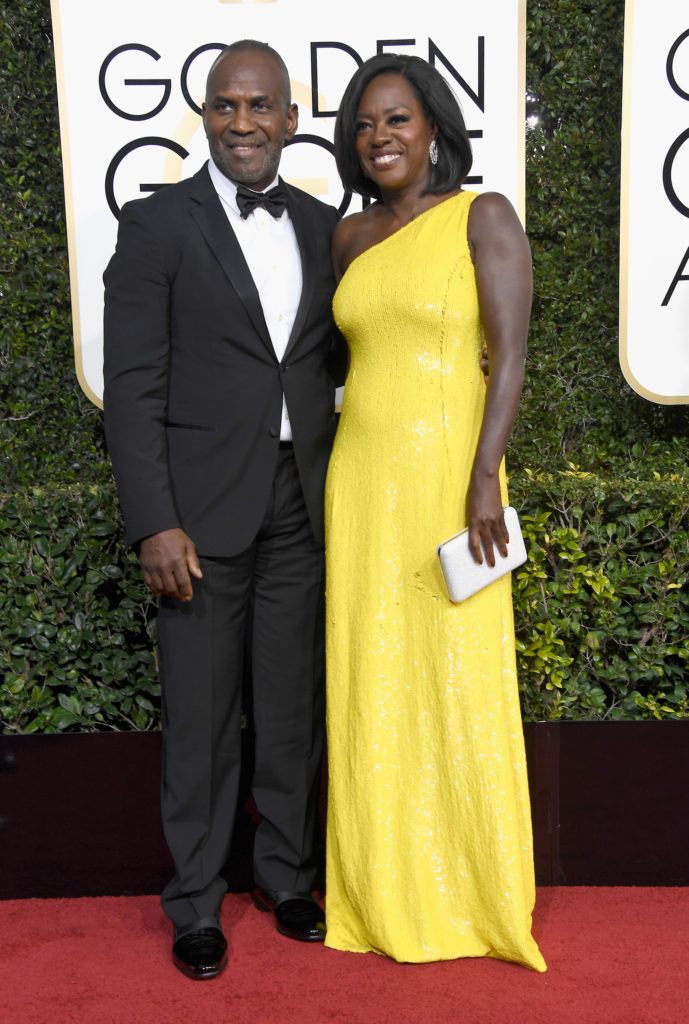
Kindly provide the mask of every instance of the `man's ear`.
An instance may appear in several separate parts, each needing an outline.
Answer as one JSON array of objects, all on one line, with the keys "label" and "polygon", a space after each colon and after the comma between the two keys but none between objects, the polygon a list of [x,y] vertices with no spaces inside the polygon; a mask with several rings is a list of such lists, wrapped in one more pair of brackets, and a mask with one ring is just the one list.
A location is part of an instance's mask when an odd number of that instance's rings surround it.
[{"label": "man's ear", "polygon": [[298,107],[296,103],[291,103],[288,108],[286,122],[285,141],[290,141],[294,136],[298,128]]}]

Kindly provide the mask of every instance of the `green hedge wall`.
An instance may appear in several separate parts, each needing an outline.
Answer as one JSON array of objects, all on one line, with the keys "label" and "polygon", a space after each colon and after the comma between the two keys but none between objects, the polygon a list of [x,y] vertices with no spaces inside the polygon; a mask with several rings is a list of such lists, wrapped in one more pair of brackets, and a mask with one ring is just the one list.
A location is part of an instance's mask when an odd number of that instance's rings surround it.
[{"label": "green hedge wall", "polygon": [[[689,657],[689,519],[688,408],[655,406],[635,396],[622,380],[617,361],[619,158],[623,3],[606,0],[528,0],[527,216],[535,263],[535,297],[527,381],[521,418],[509,455],[512,501],[522,510],[531,560],[515,577],[515,606],[523,706],[526,718],[689,718],[686,665]],[[158,691],[151,639],[156,623],[132,555],[125,548],[104,446],[100,415],[82,395],[74,378],[59,139],[48,0],[16,0],[2,7],[3,34],[0,40],[0,102],[2,185],[0,200],[2,318],[0,324],[0,725],[5,732],[150,728],[158,723]]]},{"label": "green hedge wall", "polygon": [[0,513],[0,629],[4,678],[0,692],[0,713],[5,731],[46,732],[67,729],[145,729],[157,723],[159,690],[151,641],[155,625],[151,604],[139,580],[134,555],[124,547],[113,489],[100,486],[39,486],[5,498]]},{"label": "green hedge wall", "polygon": [[687,679],[689,656],[689,495],[686,479],[673,474],[646,481],[632,476],[612,478],[572,469],[556,473],[528,470],[513,479],[512,499],[523,511],[523,524],[529,547],[529,564],[515,575],[513,587],[517,625],[517,645],[523,708],[530,719],[611,718],[689,718]]}]

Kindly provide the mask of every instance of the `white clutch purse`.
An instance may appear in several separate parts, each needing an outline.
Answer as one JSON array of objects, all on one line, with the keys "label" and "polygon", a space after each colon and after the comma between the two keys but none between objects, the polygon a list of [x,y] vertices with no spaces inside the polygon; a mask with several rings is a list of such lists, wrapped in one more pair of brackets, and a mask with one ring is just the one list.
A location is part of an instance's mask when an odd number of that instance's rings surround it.
[{"label": "white clutch purse", "polygon": [[438,556],[450,600],[456,603],[463,601],[488,585],[524,563],[528,559],[517,513],[513,507],[507,505],[504,509],[504,520],[509,535],[508,554],[504,559],[495,547],[495,566],[490,568],[484,556],[483,564],[476,563],[469,549],[467,528],[438,546]]}]

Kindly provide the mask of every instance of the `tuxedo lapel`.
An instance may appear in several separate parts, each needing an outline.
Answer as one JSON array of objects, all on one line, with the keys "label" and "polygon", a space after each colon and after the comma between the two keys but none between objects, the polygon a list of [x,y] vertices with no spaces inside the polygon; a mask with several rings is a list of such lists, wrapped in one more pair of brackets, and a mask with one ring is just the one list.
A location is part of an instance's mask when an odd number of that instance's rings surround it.
[{"label": "tuxedo lapel", "polygon": [[205,166],[193,178],[191,196],[196,204],[191,210],[191,214],[250,317],[259,336],[271,354],[275,355],[258,293],[240,245],[229,222]]},{"label": "tuxedo lapel", "polygon": [[288,211],[293,224],[301,257],[302,271],[302,290],[300,300],[288,343],[285,352],[285,359],[293,348],[302,331],[314,294],[316,271],[316,257],[312,242],[313,236],[313,227],[297,192],[280,179],[280,182],[288,197]]}]

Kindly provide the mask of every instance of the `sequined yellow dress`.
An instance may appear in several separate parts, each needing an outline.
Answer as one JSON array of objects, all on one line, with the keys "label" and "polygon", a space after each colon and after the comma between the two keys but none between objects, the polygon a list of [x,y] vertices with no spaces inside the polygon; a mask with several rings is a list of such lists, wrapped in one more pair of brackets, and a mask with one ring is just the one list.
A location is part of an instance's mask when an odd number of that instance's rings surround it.
[{"label": "sequined yellow dress", "polygon": [[504,578],[459,606],[448,602],[438,568],[435,546],[465,526],[465,498],[483,411],[485,386],[479,364],[482,339],[474,272],[467,241],[467,217],[474,194],[465,191],[440,203],[352,262],[335,293],[335,317],[351,349],[351,366],[327,484],[327,677],[329,769],[326,906],[328,927],[326,944],[339,950],[376,951],[409,963],[485,955],[515,961],[541,971],[546,967],[530,931],[534,892],[530,812],[516,677],[510,579]]}]

